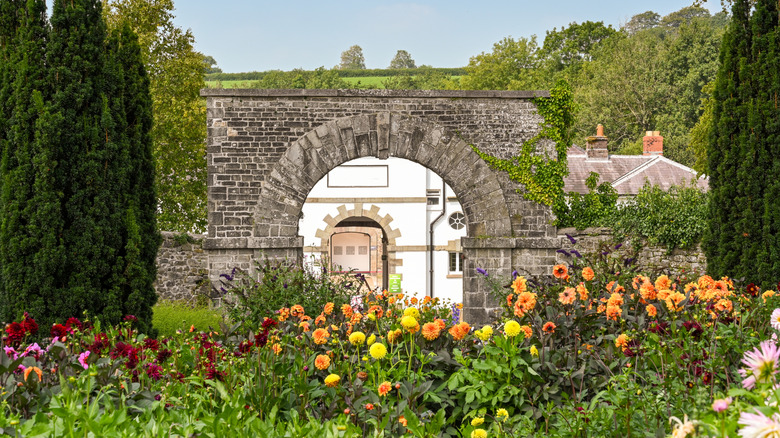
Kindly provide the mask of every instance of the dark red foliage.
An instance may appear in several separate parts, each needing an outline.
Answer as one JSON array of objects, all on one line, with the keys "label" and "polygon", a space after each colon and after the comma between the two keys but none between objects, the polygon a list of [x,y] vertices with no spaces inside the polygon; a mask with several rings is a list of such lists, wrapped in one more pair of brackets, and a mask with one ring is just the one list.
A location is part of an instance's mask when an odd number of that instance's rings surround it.
[{"label": "dark red foliage", "polygon": [[206,379],[213,380],[217,380],[221,381],[226,377],[226,373],[223,371],[217,371],[215,367],[212,365],[207,368],[206,373]]},{"label": "dark red foliage", "polygon": [[641,346],[637,340],[633,339],[628,341],[625,348],[623,350],[624,356],[630,357],[641,356],[643,353]]},{"label": "dark red foliage", "polygon": [[693,337],[698,339],[703,332],[701,325],[697,322],[688,320],[690,321],[684,321],[683,326],[686,330],[690,332]]},{"label": "dark red foliage", "polygon": [[163,368],[158,365],[153,363],[149,363],[146,367],[146,373],[151,379],[156,381],[160,379],[162,376],[162,369]]},{"label": "dark red foliage", "polygon": [[134,322],[138,321],[137,317],[136,317],[133,315],[126,315],[123,319],[123,321],[127,321]]},{"label": "dark red foliage", "polygon": [[750,283],[746,288],[746,292],[750,295],[754,297],[756,297],[759,295],[760,291],[759,287],[754,284],[755,283]]},{"label": "dark red foliage", "polygon": [[279,323],[275,320],[271,318],[267,318],[262,324],[261,328],[266,331],[273,327],[277,326]]},{"label": "dark red foliage", "polygon": [[151,350],[156,351],[159,349],[159,342],[155,339],[150,338],[146,338],[145,340],[144,338],[144,348],[147,349]]},{"label": "dark red foliage", "polygon": [[62,338],[68,335],[68,329],[64,326],[61,324],[54,324],[50,332],[52,337],[57,337],[61,339]]},{"label": "dark red foliage", "polygon": [[267,331],[262,331],[255,335],[255,344],[259,347],[264,347],[267,343],[268,339],[268,335]]},{"label": "dark red foliage", "polygon": [[156,357],[156,361],[158,364],[162,364],[166,362],[172,355],[172,351],[169,349],[164,349],[159,351]]},{"label": "dark red foliage", "polygon": [[110,344],[107,335],[104,333],[99,333],[94,336],[94,341],[89,348],[91,353],[99,355],[103,350],[108,348]]},{"label": "dark red foliage", "polygon": [[668,334],[668,330],[669,323],[665,322],[654,321],[650,323],[648,330],[649,331],[656,334],[662,335]]}]

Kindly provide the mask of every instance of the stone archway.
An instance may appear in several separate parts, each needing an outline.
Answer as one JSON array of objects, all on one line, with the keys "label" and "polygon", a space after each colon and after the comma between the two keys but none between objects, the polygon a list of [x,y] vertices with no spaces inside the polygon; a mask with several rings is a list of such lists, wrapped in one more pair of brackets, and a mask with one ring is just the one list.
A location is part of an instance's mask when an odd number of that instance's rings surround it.
[{"label": "stone archway", "polygon": [[358,157],[404,158],[436,172],[454,191],[466,216],[468,237],[461,239],[464,257],[464,318],[473,324],[487,319],[497,303],[489,298],[488,286],[476,269],[481,267],[493,275],[509,276],[514,265],[530,273],[548,273],[555,261],[555,249],[560,248],[550,209],[523,199],[516,185],[504,173],[490,168],[471,148],[470,142],[491,155],[507,157],[524,141],[539,132],[542,121],[530,99],[545,92],[508,92],[357,90],[205,90],[201,93],[208,98],[209,236],[204,245],[209,251],[209,269],[212,277],[234,265],[251,270],[251,259],[258,257],[301,259],[304,240],[298,234],[298,222],[308,193],[320,179],[337,166]]}]

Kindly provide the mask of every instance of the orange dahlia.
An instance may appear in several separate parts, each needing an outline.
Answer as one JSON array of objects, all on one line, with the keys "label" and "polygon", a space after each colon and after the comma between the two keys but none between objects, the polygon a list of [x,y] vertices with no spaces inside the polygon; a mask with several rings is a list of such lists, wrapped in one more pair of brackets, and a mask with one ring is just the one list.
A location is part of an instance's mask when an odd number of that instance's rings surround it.
[{"label": "orange dahlia", "polygon": [[292,306],[290,310],[292,316],[303,316],[305,313],[304,309],[301,305],[297,304]]},{"label": "orange dahlia", "polygon": [[351,318],[353,314],[353,310],[351,306],[349,304],[346,304],[342,305],[341,310],[343,314],[347,319]]},{"label": "orange dahlia", "polygon": [[433,341],[439,337],[441,329],[437,323],[433,322],[428,322],[430,323],[425,323],[422,327],[422,334],[425,339],[429,341]]},{"label": "orange dahlia", "polygon": [[326,315],[330,315],[333,311],[335,306],[333,302],[328,302],[324,307],[324,311],[322,312]]},{"label": "orange dahlia", "polygon": [[392,387],[391,383],[387,381],[383,381],[379,386],[378,389],[378,393],[380,396],[384,396],[388,394],[391,391]]},{"label": "orange dahlia", "polygon": [[655,284],[655,288],[659,290],[664,289],[670,289],[671,287],[671,281],[667,275],[661,275],[656,279]]},{"label": "orange dahlia", "polygon": [[657,310],[655,306],[653,305],[647,305],[646,307],[646,311],[650,317],[655,317],[657,314]]},{"label": "orange dahlia", "polygon": [[557,326],[552,322],[549,321],[545,323],[543,327],[543,331],[547,333],[554,333],[555,330]]},{"label": "orange dahlia", "polygon": [[378,318],[382,318],[382,317],[384,313],[382,307],[378,305],[373,305],[368,309],[367,314],[373,314]]},{"label": "orange dahlia", "polygon": [[657,295],[657,292],[653,284],[650,281],[646,281],[640,285],[640,294],[644,300],[649,301],[656,299]]},{"label": "orange dahlia", "polygon": [[559,279],[565,279],[568,275],[568,270],[567,266],[562,264],[558,264],[553,267],[553,276]]},{"label": "orange dahlia", "polygon": [[455,325],[449,329],[449,332],[453,337],[456,341],[463,339],[469,332],[470,328],[469,324],[465,322],[462,322],[456,325]]},{"label": "orange dahlia", "polygon": [[331,358],[327,355],[322,354],[317,356],[316,357],[314,363],[315,367],[320,370],[325,370],[329,367],[331,363]]},{"label": "orange dahlia", "polygon": [[581,282],[576,288],[576,292],[577,292],[581,301],[585,301],[588,300],[589,294],[589,292],[586,286]]},{"label": "orange dahlia", "polygon": [[524,292],[527,290],[527,280],[522,276],[518,275],[514,280],[511,285],[513,291],[517,294]]},{"label": "orange dahlia", "polygon": [[326,343],[330,335],[327,329],[322,328],[318,328],[312,333],[312,337],[315,344],[322,345]]},{"label": "orange dahlia", "polygon": [[570,305],[575,301],[576,297],[575,293],[575,289],[570,287],[566,287],[563,292],[559,293],[559,302],[565,305]]},{"label": "orange dahlia", "polygon": [[593,269],[590,267],[584,267],[582,271],[582,276],[585,281],[591,281],[595,277],[595,273]]},{"label": "orange dahlia", "polygon": [[520,330],[524,333],[525,337],[525,339],[530,339],[533,333],[533,332],[530,326],[528,325],[524,325],[520,327]]}]

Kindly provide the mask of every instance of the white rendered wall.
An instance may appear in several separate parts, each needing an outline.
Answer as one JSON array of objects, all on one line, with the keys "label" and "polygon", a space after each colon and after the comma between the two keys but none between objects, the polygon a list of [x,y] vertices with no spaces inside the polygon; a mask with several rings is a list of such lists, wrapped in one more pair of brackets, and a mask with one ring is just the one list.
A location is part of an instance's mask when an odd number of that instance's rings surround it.
[{"label": "white rendered wall", "polygon": [[[427,206],[428,189],[442,190],[442,181],[440,177],[422,166],[407,160],[391,158],[384,160],[373,158],[361,158],[347,163],[343,166],[372,166],[352,169],[353,175],[364,175],[364,178],[355,178],[354,187],[328,187],[327,176],[318,182],[309,194],[307,199],[338,198],[338,202],[327,203],[317,202],[306,202],[303,207],[303,216],[299,223],[299,234],[304,237],[304,246],[317,247],[326,242],[315,236],[318,229],[324,229],[328,226],[323,220],[329,215],[334,218],[339,215],[338,207],[344,205],[349,209],[354,209],[354,202],[343,202],[359,198],[372,198],[370,202],[363,202],[363,207],[366,211],[373,205],[379,206],[379,216],[391,215],[390,229],[400,229],[401,235],[396,240],[396,257],[403,260],[403,264],[396,267],[395,272],[403,275],[402,286],[405,292],[415,294],[420,298],[430,293],[429,286],[430,255],[428,251],[430,224],[442,211],[441,198],[439,193],[439,205]],[[462,302],[462,278],[449,275],[449,250],[434,251],[434,297],[447,298],[454,302]],[[449,225],[449,216],[455,212],[463,212],[458,201],[447,201],[445,215],[434,225],[434,245],[439,248],[448,247],[453,248],[453,241],[459,246],[460,238],[466,236],[466,229],[456,230]],[[332,178],[332,183],[342,186],[347,184],[350,169],[338,169],[339,174]],[[367,180],[380,183],[386,180],[389,187],[359,187]],[[446,198],[454,198],[456,194],[447,185],[445,193]],[[382,172],[387,165],[387,178],[382,175],[367,175],[366,172]],[[305,253],[307,259],[318,258],[320,253]],[[402,202],[413,200],[417,202]]]}]

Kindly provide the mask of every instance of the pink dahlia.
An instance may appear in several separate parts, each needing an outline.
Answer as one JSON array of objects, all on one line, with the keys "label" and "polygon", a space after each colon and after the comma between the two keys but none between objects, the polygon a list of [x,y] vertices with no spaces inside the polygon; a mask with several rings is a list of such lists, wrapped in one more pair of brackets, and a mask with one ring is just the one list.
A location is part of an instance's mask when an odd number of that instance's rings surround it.
[{"label": "pink dahlia", "polygon": [[748,389],[752,389],[756,383],[770,383],[774,381],[774,375],[778,373],[778,363],[780,360],[780,350],[774,342],[770,341],[764,341],[755,349],[744,354],[742,362],[747,368],[740,369],[739,372],[744,379],[742,383],[744,388]]},{"label": "pink dahlia", "polygon": [[88,369],[89,367],[88,362],[87,364],[87,359],[90,355],[90,351],[85,351],[79,355],[78,361],[80,364],[84,369]]},{"label": "pink dahlia", "polygon": [[712,405],[712,409],[716,412],[720,412],[724,411],[728,408],[732,401],[732,397],[727,397],[729,398],[715,400]]},{"label": "pink dahlia", "polygon": [[739,432],[739,436],[746,438],[771,438],[780,437],[780,414],[776,413],[769,417],[757,411],[757,415],[745,412],[741,413],[738,423],[744,426]]},{"label": "pink dahlia", "polygon": [[780,308],[778,308],[773,311],[771,315],[771,326],[776,330],[780,330]]}]

